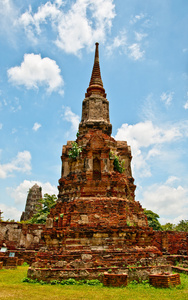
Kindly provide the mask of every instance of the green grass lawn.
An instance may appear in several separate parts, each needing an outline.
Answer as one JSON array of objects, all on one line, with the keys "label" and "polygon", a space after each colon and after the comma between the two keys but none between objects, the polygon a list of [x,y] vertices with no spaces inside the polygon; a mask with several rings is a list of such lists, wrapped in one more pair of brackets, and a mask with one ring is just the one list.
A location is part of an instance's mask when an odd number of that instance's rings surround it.
[{"label": "green grass lawn", "polygon": [[122,288],[116,288],[99,286],[75,285],[71,286],[63,285],[42,285],[38,283],[33,284],[31,283],[26,283],[22,282],[22,279],[27,276],[27,272],[28,266],[24,267],[22,266],[15,270],[0,270],[0,299],[11,299],[16,300],[23,299],[31,300],[54,299],[75,300],[79,299],[90,300],[111,300],[109,299],[118,300],[123,299],[134,300],[138,299],[153,300],[177,299],[182,300],[188,300],[188,276],[183,274],[181,276],[181,286],[169,289],[155,288],[148,285],[150,284],[130,284],[126,287]]}]

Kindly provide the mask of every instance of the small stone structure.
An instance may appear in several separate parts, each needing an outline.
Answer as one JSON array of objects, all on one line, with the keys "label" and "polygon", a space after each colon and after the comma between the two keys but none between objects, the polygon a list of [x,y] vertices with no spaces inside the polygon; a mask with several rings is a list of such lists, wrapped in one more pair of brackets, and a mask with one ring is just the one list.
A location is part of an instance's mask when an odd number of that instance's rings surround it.
[{"label": "small stone structure", "polygon": [[178,274],[173,274],[166,273],[162,274],[149,275],[149,283],[155,287],[159,287],[168,288],[174,286],[179,285],[181,284],[180,279],[180,275]]},{"label": "small stone structure", "polygon": [[111,286],[116,287],[123,286],[127,286],[128,283],[127,274],[114,274],[104,273],[103,280],[103,285],[106,286]]},{"label": "small stone structure", "polygon": [[41,205],[39,201],[42,197],[42,188],[35,184],[34,186],[29,189],[28,197],[27,198],[26,202],[25,211],[22,213],[20,221],[25,221],[30,219],[37,211],[39,205]]}]

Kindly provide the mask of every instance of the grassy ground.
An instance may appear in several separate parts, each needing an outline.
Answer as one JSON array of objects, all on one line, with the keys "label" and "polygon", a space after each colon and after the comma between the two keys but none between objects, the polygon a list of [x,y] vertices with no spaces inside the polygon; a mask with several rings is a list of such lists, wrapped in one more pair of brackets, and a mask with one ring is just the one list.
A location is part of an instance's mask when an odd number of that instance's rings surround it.
[{"label": "grassy ground", "polygon": [[0,299],[4,299],[23,300],[25,299],[30,300],[56,299],[73,300],[81,299],[86,300],[108,300],[112,299],[119,300],[123,299],[134,300],[140,299],[149,300],[159,299],[162,300],[171,299],[188,300],[188,276],[181,274],[181,285],[177,287],[169,289],[155,288],[148,285],[150,284],[130,284],[124,288],[117,288],[98,286],[89,286],[85,285],[77,286],[48,285],[41,285],[38,283],[33,284],[31,283],[26,283],[22,282],[22,278],[26,277],[28,267],[21,266],[16,270],[0,270]]}]

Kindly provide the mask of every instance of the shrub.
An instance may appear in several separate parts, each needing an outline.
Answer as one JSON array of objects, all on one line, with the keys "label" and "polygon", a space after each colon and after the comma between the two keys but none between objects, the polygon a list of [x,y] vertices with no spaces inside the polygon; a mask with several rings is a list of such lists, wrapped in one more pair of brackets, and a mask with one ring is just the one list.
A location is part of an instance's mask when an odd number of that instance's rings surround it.
[{"label": "shrub", "polygon": [[71,158],[75,160],[79,157],[81,152],[82,152],[82,148],[78,146],[79,145],[75,142],[73,142],[72,145],[72,149],[68,151],[69,158]]}]

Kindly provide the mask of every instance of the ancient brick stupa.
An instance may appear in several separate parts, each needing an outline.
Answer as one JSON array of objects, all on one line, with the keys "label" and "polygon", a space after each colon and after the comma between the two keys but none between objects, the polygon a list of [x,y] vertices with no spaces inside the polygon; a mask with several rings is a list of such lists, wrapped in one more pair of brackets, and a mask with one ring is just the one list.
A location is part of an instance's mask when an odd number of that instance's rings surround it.
[{"label": "ancient brick stupa", "polygon": [[41,205],[39,201],[42,197],[42,188],[36,184],[30,188],[28,194],[25,207],[25,211],[23,212],[22,213],[20,220],[20,221],[24,221],[28,220],[32,218],[34,214],[36,214],[37,211],[39,207],[39,205]]},{"label": "ancient brick stupa", "polygon": [[[28,276],[42,279],[75,277],[96,278],[100,270],[107,270],[113,266],[117,267],[119,273],[127,265],[138,261],[144,257],[154,257],[160,255],[158,249],[149,245],[152,233],[152,229],[148,227],[147,219],[139,202],[135,201],[135,187],[131,169],[131,150],[126,141],[116,141],[111,135],[112,128],[109,117],[109,105],[101,77],[99,62],[98,42],[96,44],[94,64],[90,82],[82,106],[82,116],[76,141],[68,141],[66,146],[63,146],[62,155],[62,171],[59,183],[59,192],[57,204],[50,212],[43,235],[46,246],[45,252],[39,252],[36,265],[28,271]],[[44,270],[38,275],[39,269],[35,267],[46,267],[47,263],[50,268],[47,275]]]}]

